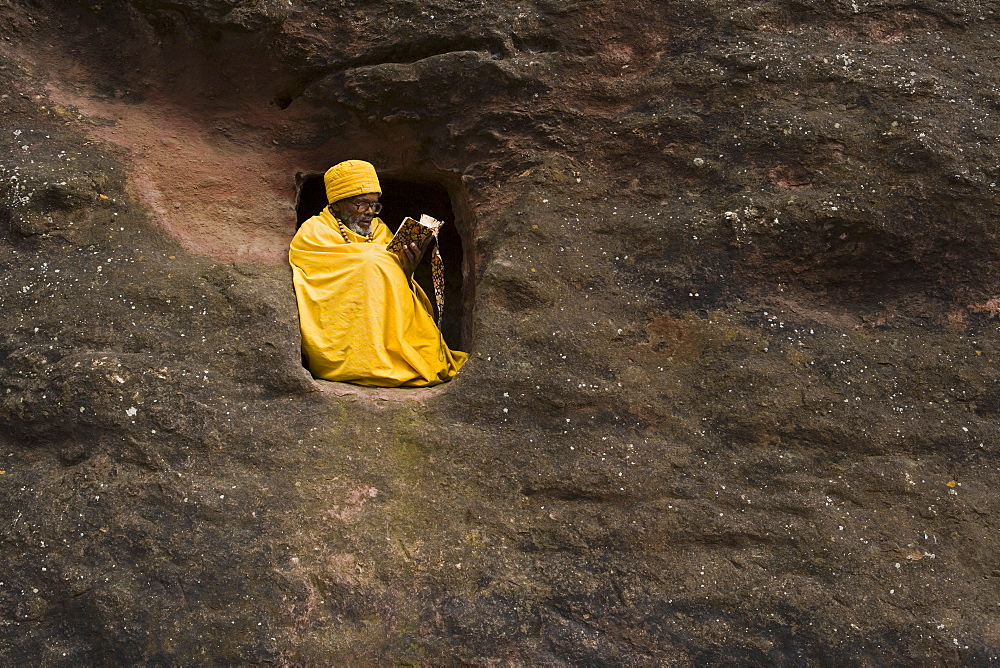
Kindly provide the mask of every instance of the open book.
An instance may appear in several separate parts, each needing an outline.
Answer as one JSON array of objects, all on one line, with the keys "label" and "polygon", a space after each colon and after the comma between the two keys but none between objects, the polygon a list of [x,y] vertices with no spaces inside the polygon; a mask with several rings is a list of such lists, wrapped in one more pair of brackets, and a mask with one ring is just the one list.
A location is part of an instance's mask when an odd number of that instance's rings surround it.
[{"label": "open book", "polygon": [[[386,248],[387,251],[398,253],[411,243],[416,243],[422,254],[432,239],[437,239],[437,233],[444,223],[425,214],[420,217],[419,221],[409,217],[404,219],[395,235]],[[443,314],[444,302],[444,268],[438,245],[435,244],[431,259],[432,279],[437,309],[437,324],[440,329]]]},{"label": "open book", "polygon": [[432,237],[436,237],[437,232],[444,223],[423,213],[418,221],[410,217],[404,218],[394,237],[387,246],[386,250],[397,253],[401,251],[411,243],[416,243],[419,249],[424,250]]}]

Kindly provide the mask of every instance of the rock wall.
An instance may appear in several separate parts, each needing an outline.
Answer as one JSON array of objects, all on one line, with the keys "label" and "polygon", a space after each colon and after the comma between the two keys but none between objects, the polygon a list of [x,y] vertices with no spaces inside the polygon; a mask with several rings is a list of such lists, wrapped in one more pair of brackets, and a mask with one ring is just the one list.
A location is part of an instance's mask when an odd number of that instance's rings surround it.
[{"label": "rock wall", "polygon": [[[1000,292],[997,272],[998,15],[990,2],[862,1],[504,2],[148,0],[109,3],[0,0],[0,483],[3,487],[0,657],[10,664],[382,664],[988,663],[997,656],[998,381]],[[284,255],[295,226],[295,178],[349,156],[372,160],[385,174],[448,186],[465,248],[465,317],[473,358],[453,383],[425,390],[372,390],[313,380],[301,366],[295,306]]]}]

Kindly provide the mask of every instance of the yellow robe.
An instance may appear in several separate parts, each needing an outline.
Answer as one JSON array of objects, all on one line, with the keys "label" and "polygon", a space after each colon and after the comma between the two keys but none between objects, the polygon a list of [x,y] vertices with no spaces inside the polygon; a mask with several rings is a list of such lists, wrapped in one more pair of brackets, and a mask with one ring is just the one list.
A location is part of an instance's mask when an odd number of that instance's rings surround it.
[{"label": "yellow robe", "polygon": [[430,301],[415,281],[408,279],[397,256],[385,250],[393,235],[379,218],[372,221],[373,243],[349,230],[350,243],[345,241],[332,214],[325,210],[304,222],[291,242],[289,257],[297,299],[303,347],[310,371],[318,378],[381,387],[436,385],[453,377],[468,357],[466,353],[449,350],[434,321]]}]

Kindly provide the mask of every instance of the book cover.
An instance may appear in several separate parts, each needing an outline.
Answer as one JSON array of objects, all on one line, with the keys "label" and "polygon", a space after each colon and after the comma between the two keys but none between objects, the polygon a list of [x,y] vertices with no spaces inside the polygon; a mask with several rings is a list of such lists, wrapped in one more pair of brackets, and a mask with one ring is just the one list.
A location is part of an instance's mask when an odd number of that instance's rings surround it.
[{"label": "book cover", "polygon": [[[411,243],[416,243],[422,254],[432,239],[436,240],[438,231],[443,224],[443,222],[423,213],[418,221],[410,217],[405,218],[391,241],[386,247],[387,251],[398,253]],[[443,263],[437,243],[435,243],[431,258],[431,270],[437,313],[437,324],[440,329],[443,315],[444,303],[444,272]]]},{"label": "book cover", "polygon": [[419,221],[409,217],[405,217],[399,228],[385,250],[392,252],[399,252],[411,243],[415,243],[422,251],[430,240],[444,223],[425,214],[420,217]]}]

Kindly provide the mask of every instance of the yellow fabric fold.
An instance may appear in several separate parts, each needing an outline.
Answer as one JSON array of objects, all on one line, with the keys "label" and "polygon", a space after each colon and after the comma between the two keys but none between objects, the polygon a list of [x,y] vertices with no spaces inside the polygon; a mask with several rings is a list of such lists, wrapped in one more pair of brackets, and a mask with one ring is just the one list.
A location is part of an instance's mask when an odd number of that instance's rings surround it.
[{"label": "yellow fabric fold", "polygon": [[373,243],[348,230],[349,243],[345,241],[332,214],[325,208],[320,214],[305,221],[291,243],[289,255],[298,305],[303,347],[310,371],[318,378],[381,387],[436,385],[453,377],[468,358],[467,353],[449,350],[433,319],[431,303],[420,287],[406,276],[396,255],[384,250],[393,235],[379,218],[372,221]]}]

